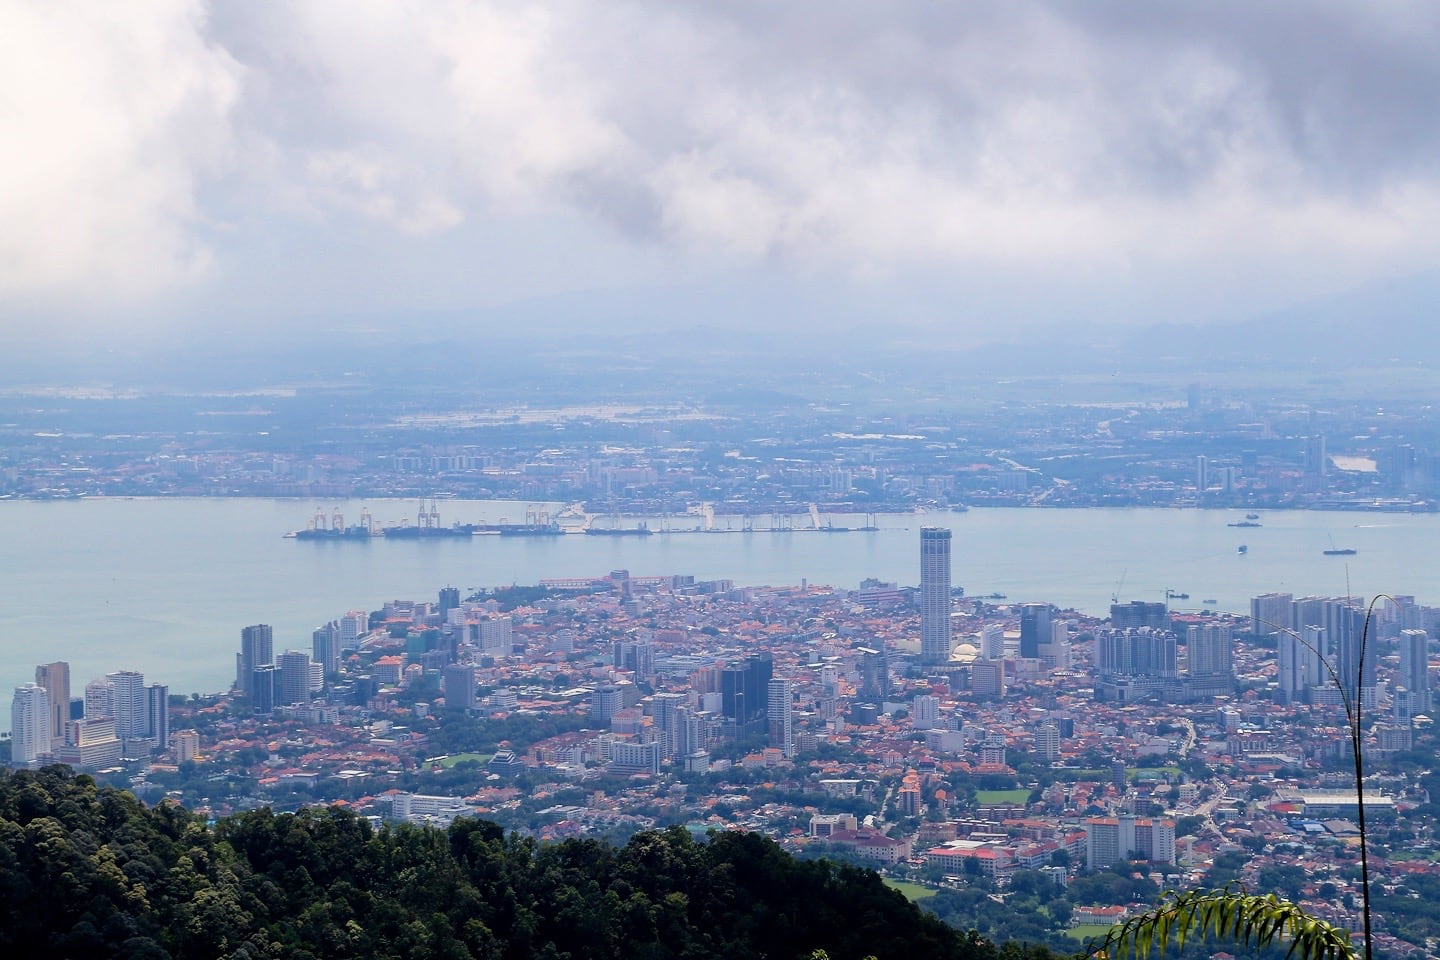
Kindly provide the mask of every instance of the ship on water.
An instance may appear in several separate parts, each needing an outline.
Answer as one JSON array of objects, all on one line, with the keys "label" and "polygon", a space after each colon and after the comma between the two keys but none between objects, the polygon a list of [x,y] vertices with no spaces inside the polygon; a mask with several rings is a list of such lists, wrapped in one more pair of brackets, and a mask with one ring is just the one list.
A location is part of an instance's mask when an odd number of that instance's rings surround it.
[{"label": "ship on water", "polygon": [[565,532],[558,523],[552,522],[545,523],[503,523],[487,528],[486,532],[494,532],[503,537],[535,537],[564,536]]},{"label": "ship on water", "polygon": [[421,500],[416,522],[412,525],[407,518],[395,525],[386,525],[375,522],[368,510],[362,510],[360,523],[346,527],[341,511],[338,507],[327,517],[323,509],[317,509],[307,528],[284,534],[288,538],[307,541],[366,541],[381,537],[388,539],[444,539],[470,537],[479,531],[479,526],[474,524],[453,524],[447,527],[441,525],[437,500]]},{"label": "ship on water", "polygon": [[584,530],[584,534],[590,536],[623,537],[644,536],[650,536],[654,533],[645,522],[641,521],[634,527],[611,526],[605,527],[590,526]]},{"label": "ship on water", "polygon": [[448,527],[442,526],[438,509],[438,501],[432,498],[428,503],[422,499],[419,505],[416,523],[412,525],[404,520],[399,525],[381,528],[385,538],[402,539],[422,539],[467,538],[476,534],[477,526],[473,524],[453,524]]},{"label": "ship on water", "polygon": [[306,529],[293,531],[285,535],[289,538],[311,541],[367,541],[377,534],[369,510],[362,510],[360,523],[346,527],[341,510],[337,507],[328,518],[322,509],[318,509]]}]

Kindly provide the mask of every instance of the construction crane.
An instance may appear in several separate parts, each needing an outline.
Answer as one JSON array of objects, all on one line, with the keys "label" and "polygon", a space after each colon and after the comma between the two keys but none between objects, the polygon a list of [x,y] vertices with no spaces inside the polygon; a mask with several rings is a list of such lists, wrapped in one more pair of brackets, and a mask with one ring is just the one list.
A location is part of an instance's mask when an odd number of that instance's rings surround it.
[{"label": "construction crane", "polygon": [[1122,574],[1118,580],[1114,591],[1111,597],[1112,606],[1118,604],[1121,591],[1122,591],[1128,572],[1128,567],[1122,569]]}]

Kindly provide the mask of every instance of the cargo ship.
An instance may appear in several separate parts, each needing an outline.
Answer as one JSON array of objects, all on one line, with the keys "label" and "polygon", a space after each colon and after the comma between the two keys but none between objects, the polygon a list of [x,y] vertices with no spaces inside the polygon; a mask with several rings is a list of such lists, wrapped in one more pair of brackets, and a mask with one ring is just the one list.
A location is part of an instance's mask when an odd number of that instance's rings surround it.
[{"label": "cargo ship", "polygon": [[449,527],[440,527],[405,525],[383,528],[381,534],[388,539],[468,538],[475,535],[479,529],[475,524],[455,524]]},{"label": "cargo ship", "polygon": [[501,536],[520,537],[534,537],[563,536],[565,532],[558,523],[552,522],[530,523],[500,524],[487,527],[486,532],[494,531]]},{"label": "cargo ship", "polygon": [[616,526],[606,527],[591,526],[584,529],[585,535],[594,536],[620,537],[633,536],[650,536],[654,533],[643,520],[634,527],[620,527]]},{"label": "cargo ship", "polygon": [[293,531],[284,535],[288,538],[307,541],[367,541],[377,535],[369,511],[362,511],[360,523],[354,525],[346,526],[341,512],[338,508],[327,518],[323,510],[318,509],[306,529]]},{"label": "cargo ship", "polygon": [[395,525],[376,524],[368,510],[363,510],[359,524],[346,526],[341,511],[337,508],[327,517],[323,510],[317,509],[307,528],[287,533],[284,537],[307,541],[368,541],[375,538],[398,539],[446,539],[470,537],[481,531],[481,526],[473,524],[453,524],[448,527],[441,526],[437,502],[421,500],[416,523],[412,524],[406,519]]}]

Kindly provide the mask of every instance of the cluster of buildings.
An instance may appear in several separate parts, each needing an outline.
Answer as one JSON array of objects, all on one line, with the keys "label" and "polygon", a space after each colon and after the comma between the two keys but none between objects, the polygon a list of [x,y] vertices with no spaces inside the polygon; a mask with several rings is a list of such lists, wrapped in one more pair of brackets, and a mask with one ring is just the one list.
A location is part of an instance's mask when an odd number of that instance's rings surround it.
[{"label": "cluster of buildings", "polygon": [[12,704],[12,765],[30,768],[52,762],[93,770],[114,766],[124,758],[145,757],[170,750],[169,687],[163,684],[146,684],[143,674],[128,670],[118,671],[86,683],[83,698],[72,698],[69,664],[62,661],[36,666],[36,679],[15,689]]},{"label": "cluster of buildings", "polygon": [[[1219,855],[1242,850],[1256,868],[1297,863],[1343,888],[1355,799],[1345,791],[1351,741],[1341,698],[1358,696],[1376,722],[1364,732],[1364,749],[1378,760],[1410,749],[1429,732],[1431,645],[1440,611],[1401,596],[1367,611],[1349,600],[1269,594],[1253,598],[1249,616],[1171,613],[1163,603],[1115,603],[1106,619],[1040,604],[958,596],[951,583],[951,531],[927,527],[920,532],[918,588],[868,581],[853,590],[814,586],[750,587],[683,576],[638,577],[620,569],[601,577],[546,581],[518,605],[494,593],[465,597],[449,586],[429,601],[393,600],[375,612],[353,611],[314,629],[309,650],[276,651],[272,629],[260,623],[242,629],[233,693],[206,705],[166,705],[165,689],[125,670],[93,683],[72,703],[64,664],[43,665],[15,700],[16,763],[60,760],[94,768],[171,748],[173,764],[197,759],[254,783],[251,794],[203,798],[215,812],[287,797],[346,802],[364,813],[435,823],[474,812],[548,838],[679,823],[769,831],[791,847],[823,844],[880,865],[1005,881],[1019,869],[1050,870],[1057,878],[1134,859],[1197,883]],[[1429,798],[1416,778],[1395,774],[1367,782],[1366,809],[1379,836]],[[455,754],[454,724],[532,721],[537,734],[480,754]],[[459,791],[423,788],[430,783],[465,783]],[[167,715],[185,729],[169,737]]]}]

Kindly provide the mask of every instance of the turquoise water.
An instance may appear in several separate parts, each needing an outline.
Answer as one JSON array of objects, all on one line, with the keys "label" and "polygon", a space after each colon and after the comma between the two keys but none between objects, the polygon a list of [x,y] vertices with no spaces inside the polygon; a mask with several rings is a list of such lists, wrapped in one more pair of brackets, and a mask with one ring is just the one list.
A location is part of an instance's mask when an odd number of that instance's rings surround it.
[{"label": "turquoise water", "polygon": [[[1230,529],[1236,512],[1162,509],[978,509],[963,513],[881,516],[879,532],[708,535],[676,534],[647,537],[477,538],[451,541],[299,542],[281,535],[305,525],[317,503],[245,499],[111,500],[0,503],[0,691],[32,679],[35,663],[68,659],[76,692],[90,678],[121,668],[137,669],[176,692],[213,692],[229,686],[242,626],[266,621],[275,627],[275,649],[309,649],[311,628],[350,609],[374,609],[390,598],[433,598],[439,587],[531,583],[545,577],[595,576],[623,567],[638,575],[681,573],[750,585],[814,583],[851,587],[872,576],[905,584],[918,583],[918,527],[929,523],[953,529],[953,581],[973,595],[1001,592],[1012,601],[1036,600],[1103,615],[1116,589],[1123,599],[1161,600],[1167,587],[1191,596],[1179,609],[1213,598],[1221,610],[1248,611],[1248,597],[1268,591],[1367,595],[1378,592],[1415,595],[1421,602],[1440,602],[1440,556],[1435,552],[1440,516],[1307,512],[1266,512],[1260,529]],[[450,501],[441,503],[442,522],[522,521],[527,504]],[[414,502],[368,501],[377,521],[414,517]],[[1321,555],[1331,545],[1356,548],[1352,558]],[[361,502],[340,504],[349,523],[359,519]],[[836,525],[863,525],[863,518],[826,516]],[[696,518],[676,518],[669,527],[694,527]]]}]

